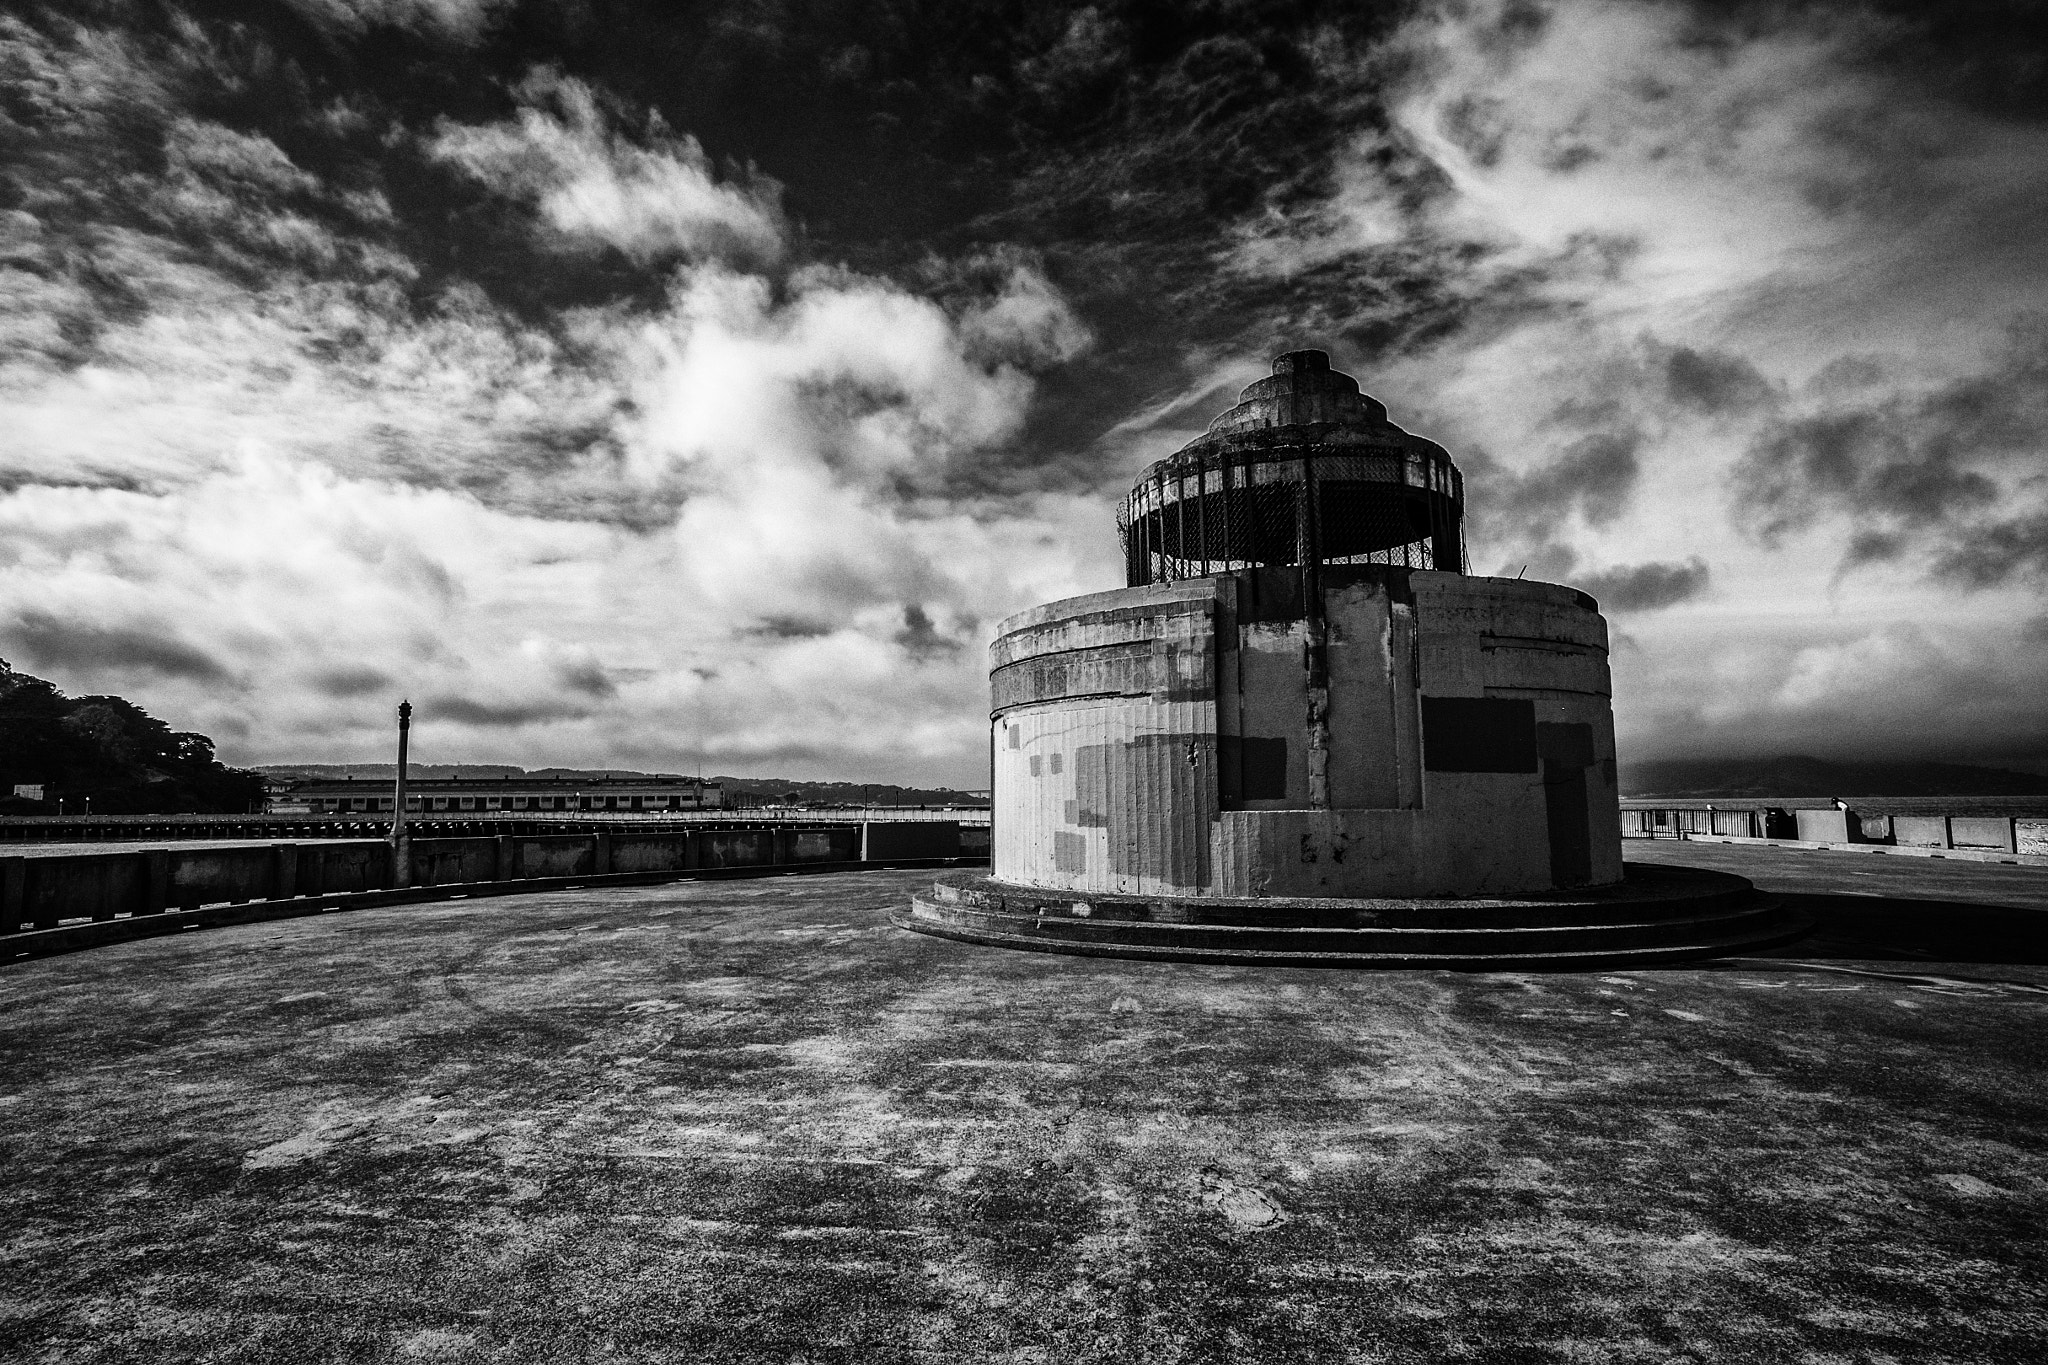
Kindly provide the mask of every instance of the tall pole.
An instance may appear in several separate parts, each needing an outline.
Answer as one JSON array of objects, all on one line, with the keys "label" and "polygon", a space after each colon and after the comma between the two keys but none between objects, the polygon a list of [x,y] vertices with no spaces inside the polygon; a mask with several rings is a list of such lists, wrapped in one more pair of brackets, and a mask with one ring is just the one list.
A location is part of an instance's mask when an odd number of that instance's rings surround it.
[{"label": "tall pole", "polygon": [[410,885],[409,839],[405,831],[407,798],[408,750],[412,709],[409,700],[403,700],[398,707],[398,756],[395,781],[393,817],[390,838],[393,856],[393,885],[401,887]]}]

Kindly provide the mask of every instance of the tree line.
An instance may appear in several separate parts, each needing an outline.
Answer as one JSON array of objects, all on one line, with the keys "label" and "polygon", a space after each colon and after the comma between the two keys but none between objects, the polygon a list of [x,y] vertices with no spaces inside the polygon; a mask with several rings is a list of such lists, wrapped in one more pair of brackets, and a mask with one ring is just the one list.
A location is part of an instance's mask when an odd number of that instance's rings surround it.
[{"label": "tree line", "polygon": [[[69,697],[48,681],[17,671],[0,658],[0,814],[56,814],[61,799],[66,813],[112,814],[242,812],[261,807],[262,774],[221,764],[207,735],[178,731],[122,697],[106,695]],[[41,801],[15,795],[17,786],[42,787]]]}]

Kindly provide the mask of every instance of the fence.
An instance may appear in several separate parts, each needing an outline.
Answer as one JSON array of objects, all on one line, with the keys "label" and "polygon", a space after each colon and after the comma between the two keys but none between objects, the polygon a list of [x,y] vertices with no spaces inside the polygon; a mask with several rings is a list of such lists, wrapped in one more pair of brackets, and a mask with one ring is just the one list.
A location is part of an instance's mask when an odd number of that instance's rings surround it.
[{"label": "fence", "polygon": [[[873,864],[970,861],[987,858],[988,829],[939,820],[769,827],[410,839],[402,855],[381,839],[221,848],[163,848],[37,856],[0,854],[0,943],[13,942],[0,957],[36,950],[37,936],[85,924],[128,926],[123,933],[89,936],[99,941],[161,931],[141,923],[207,907],[269,906],[283,913],[307,913],[321,902],[386,903],[440,898],[451,888],[509,891],[550,888],[577,879],[650,880],[772,869],[854,868]],[[251,913],[214,922],[270,917]]]},{"label": "fence", "polygon": [[1642,839],[1733,839],[1778,840],[1815,844],[1950,850],[1976,854],[2048,855],[2048,821],[2001,816],[1863,814],[1843,809],[1730,809],[1670,807],[1623,808],[1620,815],[1622,837]]},{"label": "fence", "polygon": [[[672,830],[702,827],[742,827],[823,826],[859,823],[953,822],[968,827],[990,823],[988,809],[852,806],[814,809],[778,808],[693,812],[533,812],[477,811],[428,813],[408,818],[408,828],[415,837],[589,833],[597,829]],[[278,840],[383,837],[389,829],[389,815],[269,815],[188,814],[0,817],[0,843],[130,842],[145,840],[264,838]]]}]

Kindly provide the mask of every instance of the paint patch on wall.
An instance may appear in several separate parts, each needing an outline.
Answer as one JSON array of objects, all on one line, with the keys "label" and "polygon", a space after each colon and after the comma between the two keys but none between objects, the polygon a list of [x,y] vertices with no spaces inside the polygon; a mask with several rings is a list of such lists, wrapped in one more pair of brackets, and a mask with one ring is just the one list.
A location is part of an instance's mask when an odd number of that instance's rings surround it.
[{"label": "paint patch on wall", "polygon": [[1288,744],[1285,737],[1224,736],[1219,739],[1222,773],[1236,777],[1235,789],[1225,793],[1226,800],[1283,800],[1287,798]]},{"label": "paint patch on wall", "polygon": [[1594,764],[1592,727],[1585,723],[1546,723],[1536,725],[1539,754],[1547,766],[1557,771],[1583,769]]},{"label": "paint patch on wall", "polygon": [[1076,750],[1075,781],[1077,797],[1069,824],[1107,829],[1110,870],[1117,875],[1157,878],[1182,887],[1208,885],[1209,823],[1218,818],[1214,795],[1215,741],[1208,735],[1166,733],[1139,736],[1129,742],[1082,746]]},{"label": "paint patch on wall", "polygon": [[1068,803],[1068,823],[1082,828],[1103,828],[1109,825],[1109,754],[1111,745],[1085,745],[1076,750],[1075,785],[1077,800]]},{"label": "paint patch on wall", "polygon": [[1595,760],[1591,725],[1584,723],[1543,723],[1536,726],[1538,748],[1542,761],[1547,824],[1553,885],[1561,889],[1586,885],[1591,879],[1592,858],[1587,775]]},{"label": "paint patch on wall", "polygon": [[1053,838],[1054,865],[1059,872],[1071,874],[1085,874],[1087,867],[1087,840],[1084,835],[1055,830]]},{"label": "paint patch on wall", "polygon": [[1424,769],[1437,772],[1532,773],[1538,772],[1538,752],[1533,701],[1523,698],[1441,698],[1424,696],[1421,700],[1424,735]]}]

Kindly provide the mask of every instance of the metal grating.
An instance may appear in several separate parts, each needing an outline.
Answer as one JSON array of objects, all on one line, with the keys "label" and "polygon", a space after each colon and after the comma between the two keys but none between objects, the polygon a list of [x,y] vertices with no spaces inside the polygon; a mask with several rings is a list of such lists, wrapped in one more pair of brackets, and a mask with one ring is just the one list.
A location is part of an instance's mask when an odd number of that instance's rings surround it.
[{"label": "metal grating", "polygon": [[1154,465],[1136,484],[1117,512],[1130,586],[1206,576],[1264,565],[1382,564],[1463,572],[1462,478],[1448,457],[1438,451],[1392,448],[1336,452],[1312,448],[1198,452]]}]

